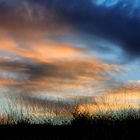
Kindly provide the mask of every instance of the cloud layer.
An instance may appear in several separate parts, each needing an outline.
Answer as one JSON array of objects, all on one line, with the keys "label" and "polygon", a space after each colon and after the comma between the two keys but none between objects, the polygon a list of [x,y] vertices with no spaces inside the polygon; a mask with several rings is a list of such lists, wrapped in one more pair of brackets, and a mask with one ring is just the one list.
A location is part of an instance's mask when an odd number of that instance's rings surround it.
[{"label": "cloud layer", "polygon": [[16,32],[24,34],[42,34],[50,32],[61,33],[66,32],[73,28],[74,32],[78,32],[79,36],[83,34],[83,35],[87,34],[93,36],[97,36],[103,38],[116,44],[125,52],[126,56],[133,58],[139,57],[140,49],[139,50],[140,42],[140,19],[139,21],[140,11],[139,7],[140,3],[136,0],[132,1],[123,1],[115,0],[111,1],[105,0],[104,1],[98,0],[75,0],[68,1],[62,0],[55,0],[49,1],[41,0],[43,1],[30,0],[16,1],[18,0],[6,1],[0,0],[0,26],[1,30],[7,30],[7,32],[16,33]]},{"label": "cloud layer", "polygon": [[[14,97],[26,96],[26,101],[31,98],[44,102],[45,97],[52,99],[59,97],[67,99],[73,99],[78,97],[93,96],[101,95],[107,93],[115,93],[120,94],[121,90],[128,86],[127,82],[131,80],[139,80],[139,64],[134,62],[133,60],[139,60],[140,50],[140,2],[137,0],[80,0],[23,0],[0,0],[0,89],[1,93],[14,95]],[[130,70],[129,71],[129,66],[134,69]],[[126,75],[126,80],[123,76]],[[134,88],[131,89],[135,92]]]}]

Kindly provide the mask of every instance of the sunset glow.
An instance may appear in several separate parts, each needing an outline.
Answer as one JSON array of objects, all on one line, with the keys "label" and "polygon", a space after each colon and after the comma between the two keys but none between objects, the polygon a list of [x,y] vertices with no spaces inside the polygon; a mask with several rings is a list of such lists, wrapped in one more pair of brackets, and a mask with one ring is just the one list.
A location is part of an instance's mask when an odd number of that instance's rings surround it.
[{"label": "sunset glow", "polygon": [[22,105],[18,105],[17,106],[18,109],[24,108],[25,114],[30,111],[30,115],[56,117],[56,115],[53,111],[58,107],[60,112],[58,116],[70,116],[70,110],[63,106],[47,106],[49,102],[56,105],[59,99],[61,103],[71,104],[72,108],[77,102],[80,112],[88,111],[93,113],[97,112],[101,109],[104,113],[109,109],[114,111],[117,110],[133,108],[138,109],[140,106],[140,67],[139,63],[140,55],[140,3],[136,0],[123,0],[68,0],[66,3],[66,0],[44,0],[40,1],[34,0],[0,0],[0,98],[0,111],[2,115],[5,108],[8,109],[9,101],[14,107],[15,102],[18,104],[22,98]]}]

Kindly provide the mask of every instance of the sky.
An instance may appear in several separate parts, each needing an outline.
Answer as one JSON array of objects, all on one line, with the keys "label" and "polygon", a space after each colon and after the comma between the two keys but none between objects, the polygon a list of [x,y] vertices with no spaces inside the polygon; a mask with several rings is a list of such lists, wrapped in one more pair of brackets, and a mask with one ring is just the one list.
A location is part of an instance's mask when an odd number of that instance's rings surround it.
[{"label": "sky", "polygon": [[70,100],[79,97],[99,96],[102,95],[119,93],[128,88],[129,93],[133,92],[138,93],[140,84],[140,66],[139,62],[140,58],[140,4],[139,0],[69,0],[0,0],[0,90],[1,96],[6,95],[11,95],[17,98],[23,95],[27,100],[31,97],[44,100],[46,98],[52,100],[56,100],[61,97],[64,100]]}]

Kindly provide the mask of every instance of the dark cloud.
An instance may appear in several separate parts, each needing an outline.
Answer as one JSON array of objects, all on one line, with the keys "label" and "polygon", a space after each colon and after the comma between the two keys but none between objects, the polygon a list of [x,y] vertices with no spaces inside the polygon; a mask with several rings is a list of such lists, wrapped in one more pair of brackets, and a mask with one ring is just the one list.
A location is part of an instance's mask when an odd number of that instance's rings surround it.
[{"label": "dark cloud", "polygon": [[[39,30],[47,32],[47,30],[56,30],[63,28],[64,24],[67,28],[72,27],[76,30],[74,31],[79,33],[79,35],[84,34],[88,34],[92,36],[97,36],[103,38],[119,45],[130,58],[134,58],[139,57],[140,51],[140,24],[139,13],[138,15],[140,9],[132,6],[133,2],[130,3],[129,1],[119,2],[115,5],[111,7],[108,7],[104,5],[98,6],[91,0],[71,0],[67,1],[63,0],[49,0],[45,1],[45,0],[40,1],[36,0],[28,0],[20,1],[14,0],[10,1],[6,1],[0,0],[0,23],[1,28],[5,28],[10,31],[12,28],[12,32],[20,30],[26,31],[33,30]],[[124,8],[124,3],[126,5]],[[133,11],[132,15],[130,13]]]},{"label": "dark cloud", "polygon": [[[68,25],[71,24],[75,27],[75,30],[77,30],[86,34],[95,35],[108,40],[119,45],[129,57],[136,58],[134,57],[139,57],[140,51],[140,20],[138,16],[135,16],[135,14],[130,16],[128,13],[132,10],[132,6],[128,5],[126,8],[122,8],[122,3],[118,4],[113,7],[109,8],[110,7],[98,6],[94,5],[91,1],[83,1],[85,0],[79,1],[77,0],[77,2],[73,2],[73,1],[66,6],[60,8],[59,5],[55,6],[56,11],[61,15],[60,17],[62,18],[65,23],[66,21]],[[139,8],[138,10],[134,12],[138,12]]]},{"label": "dark cloud", "polygon": [[45,94],[48,91],[56,92],[56,91],[60,92],[61,90],[65,91],[70,90],[87,88],[91,89],[92,85],[91,81],[100,81],[111,78],[111,73],[118,72],[118,68],[117,66],[105,64],[101,62],[91,59],[93,60],[86,60],[65,61],[57,61],[49,63],[45,62],[45,63],[42,62],[24,63],[13,61],[8,60],[8,61],[4,59],[0,61],[1,72],[0,77],[1,83],[0,81],[0,86],[9,88],[9,86],[16,87],[14,88],[16,89],[10,91],[9,93],[17,92],[14,90],[19,88],[20,92],[17,94],[29,95],[33,93],[36,93],[44,91]]}]

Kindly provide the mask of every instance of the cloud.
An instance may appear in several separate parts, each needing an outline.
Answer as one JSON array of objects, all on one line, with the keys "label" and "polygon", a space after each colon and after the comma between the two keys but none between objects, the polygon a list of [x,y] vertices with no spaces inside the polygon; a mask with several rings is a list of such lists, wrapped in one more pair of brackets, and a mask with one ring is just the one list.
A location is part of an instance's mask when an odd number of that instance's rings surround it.
[{"label": "cloud", "polygon": [[[123,59],[130,58],[132,59],[139,58],[140,50],[139,48],[140,44],[140,30],[139,9],[136,5],[136,1],[123,1],[125,2],[117,1],[110,1],[76,0],[46,0],[39,1],[37,0],[21,0],[23,1],[15,0],[0,0],[0,77],[0,87],[2,88],[1,92],[14,93],[20,96],[23,95],[28,97],[32,95],[37,99],[48,95],[48,97],[66,97],[70,96],[75,98],[75,95],[81,96],[86,95],[97,95],[105,93],[107,91],[114,93],[120,92],[121,88],[121,82],[116,80],[119,77],[121,77],[120,70],[121,72],[120,66],[116,64],[107,63],[96,58],[96,55],[91,53],[96,51],[101,57],[105,57],[106,52],[110,61],[115,61],[107,54],[119,55],[122,49],[124,58],[119,57],[115,59]],[[120,48],[118,49],[114,49],[114,45]],[[120,75],[114,76],[114,74],[119,73]]]},{"label": "cloud", "polygon": [[[132,58],[134,58],[139,57],[140,49],[139,51],[140,41],[139,43],[140,37],[139,39],[140,33],[140,22],[139,17],[135,16],[135,14],[131,16],[128,15],[128,10],[132,9],[131,5],[127,5],[127,8],[123,8],[123,3],[119,3],[110,8],[110,7],[101,6],[97,6],[90,3],[88,0],[85,6],[83,0],[81,3],[83,2],[83,6],[82,4],[81,7],[78,7],[74,6],[74,12],[70,12],[69,6],[64,15],[62,14],[64,20],[66,20],[68,24],[72,24],[75,28],[76,29],[83,32],[83,34],[87,34],[87,31],[90,35],[94,35],[105,39],[117,44],[124,51],[126,55]],[[134,13],[138,11],[140,9],[137,9]],[[69,17],[68,19],[66,18]]]},{"label": "cloud", "polygon": [[50,94],[56,91],[58,95],[67,92],[73,93],[74,92],[78,92],[75,94],[87,94],[83,92],[87,89],[92,95],[96,89],[93,84],[94,81],[101,81],[110,79],[112,77],[112,73],[116,73],[120,72],[120,67],[112,64],[108,64],[87,55],[86,50],[81,48],[77,48],[71,44],[61,43],[52,42],[50,43],[39,38],[37,40],[13,39],[6,36],[3,38],[1,38],[0,46],[0,52],[4,52],[6,54],[0,57],[0,72],[1,72],[0,76],[1,82],[5,83],[7,84],[1,84],[2,87],[9,88],[12,82],[14,88],[10,92],[14,92],[15,88],[20,96],[20,94],[29,95],[33,93],[39,94],[38,93]]},{"label": "cloud", "polygon": [[89,97],[90,99],[89,101],[87,96],[87,98],[84,99],[88,101],[86,102],[84,104],[84,102],[80,104],[78,110],[83,113],[84,112],[90,113],[93,114],[97,113],[99,111],[106,114],[109,111],[118,111],[126,109],[126,110],[133,109],[139,109],[140,101],[140,82],[138,81],[130,81],[130,82],[126,84],[127,83],[117,86],[119,87],[114,88],[109,92],[110,89],[106,90],[103,95],[99,96],[93,96]]},{"label": "cloud", "polygon": [[87,34],[94,38],[96,36],[117,44],[124,52],[125,57],[132,58],[130,59],[139,57],[140,51],[140,37],[140,22],[139,18],[140,14],[139,3],[138,1],[110,1],[86,0],[88,1],[82,0],[70,0],[72,1],[58,0],[46,1],[44,0],[40,1],[32,0],[26,1],[28,0],[20,1],[15,0],[9,1],[2,1],[0,3],[0,30],[13,34],[18,33],[18,36],[26,34],[26,36],[32,35],[45,34],[50,34],[58,36],[65,34],[72,32],[76,32],[80,36]]},{"label": "cloud", "polygon": [[[95,80],[99,81],[102,80],[107,79],[110,77],[110,73],[113,72],[118,72],[119,70],[118,66],[105,64],[97,60],[89,59],[91,60],[78,59],[80,60],[73,60],[69,59],[71,60],[56,60],[52,62],[47,63],[47,62],[38,62],[32,61],[34,62],[30,64],[26,63],[26,64],[14,61],[14,62],[8,60],[0,62],[1,70],[1,75],[3,71],[4,73],[5,79],[10,78],[14,80],[15,79],[19,80],[18,76],[24,76],[20,79],[24,81],[21,81],[17,82],[17,86],[19,85],[23,85],[26,87],[36,88],[37,85],[39,91],[43,87],[47,89],[47,87],[55,90],[55,89],[59,89],[60,87],[65,90],[65,88],[68,89],[73,89],[73,88],[77,89],[81,87],[83,88],[91,86],[90,82]],[[12,76],[10,76],[10,72]],[[26,76],[27,78],[24,77]]]}]

